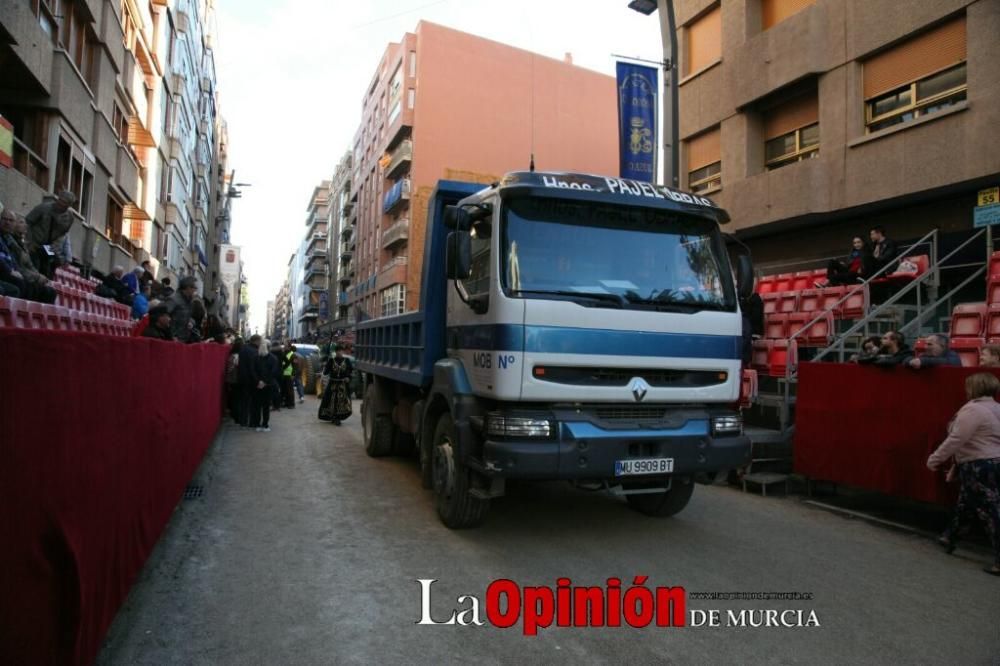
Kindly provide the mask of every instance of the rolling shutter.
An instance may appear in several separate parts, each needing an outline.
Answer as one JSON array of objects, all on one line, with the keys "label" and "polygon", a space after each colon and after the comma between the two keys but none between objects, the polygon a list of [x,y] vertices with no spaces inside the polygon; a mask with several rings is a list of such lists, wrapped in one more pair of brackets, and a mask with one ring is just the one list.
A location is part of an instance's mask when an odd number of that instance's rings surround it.
[{"label": "rolling shutter", "polygon": [[964,15],[913,38],[864,62],[863,71],[865,99],[869,99],[966,60],[966,24]]},{"label": "rolling shutter", "polygon": [[687,53],[685,74],[696,72],[721,59],[721,6],[717,6],[687,27]]},{"label": "rolling shutter", "polygon": [[687,152],[688,172],[693,171],[714,163],[721,161],[721,152],[720,131],[718,127],[714,129],[687,140]]},{"label": "rolling shutter", "polygon": [[764,139],[768,140],[788,133],[805,126],[818,122],[818,101],[815,92],[792,99],[786,103],[765,112],[764,121]]},{"label": "rolling shutter", "polygon": [[762,29],[766,30],[804,9],[814,4],[816,0],[762,0],[761,11]]}]

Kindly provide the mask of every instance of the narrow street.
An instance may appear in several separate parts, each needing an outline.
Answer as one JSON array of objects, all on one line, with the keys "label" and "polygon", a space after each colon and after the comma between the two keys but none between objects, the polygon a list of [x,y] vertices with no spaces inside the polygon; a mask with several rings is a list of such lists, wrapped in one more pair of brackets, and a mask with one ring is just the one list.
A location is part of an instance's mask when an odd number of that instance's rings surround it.
[{"label": "narrow street", "polygon": [[[99,664],[537,663],[541,662],[644,663],[873,663],[877,662],[991,664],[1000,654],[1000,586],[980,571],[987,557],[961,549],[949,558],[926,539],[849,520],[801,504],[796,498],[763,498],[724,487],[698,487],[689,507],[674,519],[654,520],[630,511],[621,500],[556,484],[514,486],[494,507],[483,528],[451,532],[437,521],[430,492],[421,489],[415,462],[398,459],[369,459],[362,450],[358,412],[340,428],[316,420],[316,399],[308,396],[305,404],[272,415],[270,434],[225,427],[192,483],[203,485],[202,496],[182,502],[108,635]],[[603,585],[607,577],[620,576],[625,590],[636,575],[649,575],[648,587],[683,586],[688,593],[687,609],[721,609],[723,627],[648,628],[540,628],[537,636],[524,636],[521,628],[420,626],[421,592],[417,579],[433,579],[433,616],[438,622],[450,617],[459,595],[474,595],[484,602],[491,581],[507,577],[522,585],[554,585],[558,577],[570,577],[575,585]],[[771,608],[814,611],[820,627],[726,627],[726,610]],[[812,601],[715,601],[691,598],[697,592],[811,592]]]}]

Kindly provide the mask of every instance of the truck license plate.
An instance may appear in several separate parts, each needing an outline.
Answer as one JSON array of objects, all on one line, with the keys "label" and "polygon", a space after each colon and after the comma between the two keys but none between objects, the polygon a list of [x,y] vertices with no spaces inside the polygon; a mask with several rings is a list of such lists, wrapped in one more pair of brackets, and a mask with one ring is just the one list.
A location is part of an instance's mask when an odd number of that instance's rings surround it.
[{"label": "truck license plate", "polygon": [[633,459],[616,461],[615,466],[615,476],[673,473],[674,458],[652,458],[650,459]]}]

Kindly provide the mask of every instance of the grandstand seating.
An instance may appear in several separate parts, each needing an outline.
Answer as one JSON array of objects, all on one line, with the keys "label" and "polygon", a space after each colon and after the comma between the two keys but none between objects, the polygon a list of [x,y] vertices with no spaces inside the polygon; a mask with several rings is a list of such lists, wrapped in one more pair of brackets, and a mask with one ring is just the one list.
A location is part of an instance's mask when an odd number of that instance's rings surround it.
[{"label": "grandstand seating", "polygon": [[95,279],[82,277],[74,267],[62,267],[56,270],[55,278],[51,283],[57,294],[56,303],[52,305],[32,302],[13,297],[0,297],[0,328],[83,331],[115,336],[129,336],[133,325],[130,308],[113,300],[98,296],[94,293],[95,287],[101,283]]},{"label": "grandstand seating", "polygon": [[979,362],[979,355],[982,348],[985,344],[985,340],[980,337],[952,337],[950,343],[950,348],[958,355],[961,360],[963,367],[977,367]]}]

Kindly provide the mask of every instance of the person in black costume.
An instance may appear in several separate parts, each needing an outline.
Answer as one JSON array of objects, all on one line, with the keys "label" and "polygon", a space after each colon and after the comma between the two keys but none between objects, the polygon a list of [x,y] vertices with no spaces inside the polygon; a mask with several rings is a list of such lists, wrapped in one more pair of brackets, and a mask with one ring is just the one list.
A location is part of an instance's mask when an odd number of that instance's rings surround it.
[{"label": "person in black costume", "polygon": [[329,378],[320,404],[318,417],[322,420],[331,421],[336,425],[340,425],[342,421],[351,416],[352,408],[349,390],[350,380],[353,374],[353,363],[342,354],[343,348],[338,344],[335,348],[335,355],[327,360],[323,373]]}]

